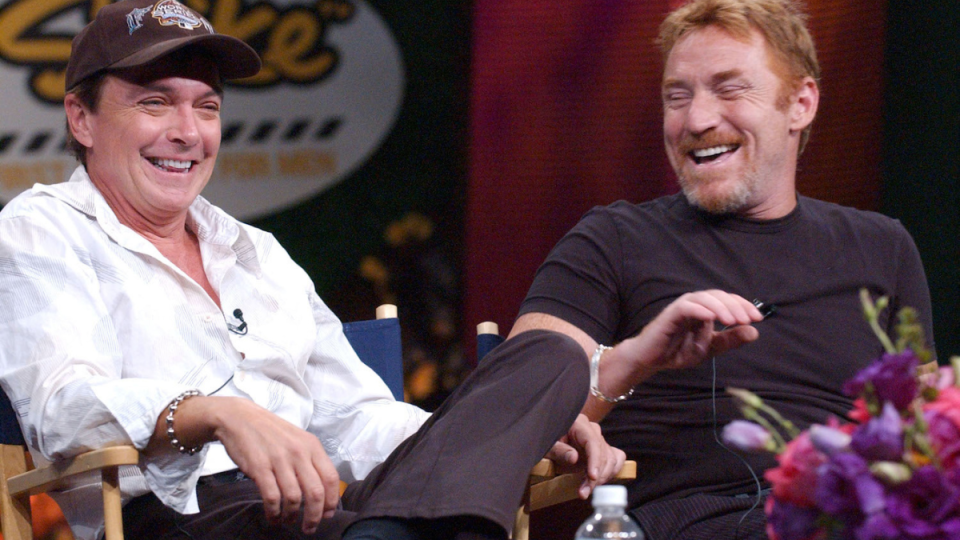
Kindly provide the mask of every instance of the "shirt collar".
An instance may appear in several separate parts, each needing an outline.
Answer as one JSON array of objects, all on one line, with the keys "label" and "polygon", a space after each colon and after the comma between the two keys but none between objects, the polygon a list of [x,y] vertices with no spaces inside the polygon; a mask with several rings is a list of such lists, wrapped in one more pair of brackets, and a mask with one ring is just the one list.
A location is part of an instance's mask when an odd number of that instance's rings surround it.
[{"label": "shirt collar", "polygon": [[[96,220],[105,233],[123,247],[140,252],[154,252],[155,248],[144,238],[119,222],[117,217],[102,195],[93,184],[85,168],[81,165],[76,168],[67,183],[50,186],[37,184],[35,190],[58,199]],[[188,209],[187,224],[195,233],[201,242],[229,247],[236,255],[238,262],[259,277],[261,270],[256,245],[252,240],[246,228],[219,208],[213,205],[199,195]]]}]

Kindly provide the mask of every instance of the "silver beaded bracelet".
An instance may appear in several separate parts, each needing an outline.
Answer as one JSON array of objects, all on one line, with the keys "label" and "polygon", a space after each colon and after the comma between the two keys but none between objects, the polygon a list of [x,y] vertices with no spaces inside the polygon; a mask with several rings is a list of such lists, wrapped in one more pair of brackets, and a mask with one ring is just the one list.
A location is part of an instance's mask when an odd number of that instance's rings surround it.
[{"label": "silver beaded bracelet", "polygon": [[171,402],[168,407],[168,413],[166,417],[167,434],[172,446],[181,453],[193,455],[203,449],[203,444],[191,448],[187,448],[181,444],[176,435],[174,429],[174,415],[179,405],[186,399],[192,397],[202,395],[198,390],[187,390],[182,393]]},{"label": "silver beaded bracelet", "polygon": [[593,396],[607,403],[615,404],[624,401],[634,393],[634,389],[630,388],[627,393],[615,398],[611,398],[602,393],[598,387],[599,379],[599,365],[601,357],[606,350],[613,349],[611,347],[600,344],[594,352],[590,361],[590,391]]}]

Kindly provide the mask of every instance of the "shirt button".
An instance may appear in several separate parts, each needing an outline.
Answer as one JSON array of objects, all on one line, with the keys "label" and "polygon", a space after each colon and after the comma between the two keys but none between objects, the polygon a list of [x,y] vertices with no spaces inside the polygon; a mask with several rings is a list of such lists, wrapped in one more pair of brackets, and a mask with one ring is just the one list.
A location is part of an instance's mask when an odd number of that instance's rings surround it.
[{"label": "shirt button", "polygon": [[212,315],[208,314],[206,315],[204,315],[203,320],[206,322],[211,322],[213,319]]}]

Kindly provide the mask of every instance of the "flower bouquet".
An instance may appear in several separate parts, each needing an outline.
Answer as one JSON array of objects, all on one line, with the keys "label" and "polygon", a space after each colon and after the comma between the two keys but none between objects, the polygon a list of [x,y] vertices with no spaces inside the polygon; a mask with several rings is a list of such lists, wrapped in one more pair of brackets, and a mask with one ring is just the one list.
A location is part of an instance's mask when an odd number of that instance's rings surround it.
[{"label": "flower bouquet", "polygon": [[915,312],[907,307],[898,314],[897,339],[894,343],[878,324],[878,315],[887,305],[887,298],[880,298],[875,305],[866,291],[860,291],[866,318],[887,352],[845,384],[843,391],[856,400],[848,422],[832,418],[824,425],[814,425],[802,433],[754,394],[742,389],[727,389],[737,400],[746,419],[735,421],[725,427],[722,435],[726,444],[745,450],[775,451],[779,465],[764,474],[773,490],[766,503],[767,531],[772,540],[805,540],[829,538],[864,540],[923,539],[960,539],[960,386],[960,358],[954,356],[949,367],[921,371],[930,359]]}]

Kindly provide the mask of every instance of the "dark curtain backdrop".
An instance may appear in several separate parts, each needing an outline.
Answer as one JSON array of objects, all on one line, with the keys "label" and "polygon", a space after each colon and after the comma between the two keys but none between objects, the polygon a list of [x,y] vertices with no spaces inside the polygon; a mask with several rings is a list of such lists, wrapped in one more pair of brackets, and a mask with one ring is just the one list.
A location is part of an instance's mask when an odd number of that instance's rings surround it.
[{"label": "dark curtain backdrop", "polygon": [[882,211],[900,219],[913,234],[922,255],[933,298],[935,334],[941,363],[960,352],[960,30],[960,3],[955,0],[933,0],[926,2],[890,0],[886,64],[889,82],[885,94]]}]

